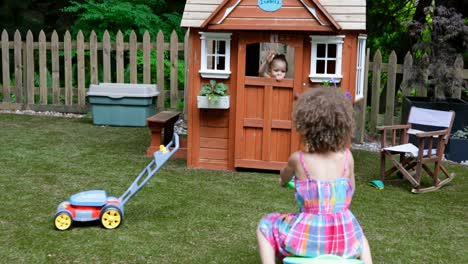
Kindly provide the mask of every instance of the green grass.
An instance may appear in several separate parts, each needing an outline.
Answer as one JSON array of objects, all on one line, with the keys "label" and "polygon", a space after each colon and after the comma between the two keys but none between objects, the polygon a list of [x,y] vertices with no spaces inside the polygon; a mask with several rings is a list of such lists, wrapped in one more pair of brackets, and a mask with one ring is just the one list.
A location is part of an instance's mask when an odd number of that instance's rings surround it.
[{"label": "green grass", "polygon": [[[144,128],[94,126],[89,118],[76,119],[0,114],[0,258],[2,263],[53,263],[57,262],[80,263],[259,263],[255,231],[259,219],[266,213],[276,211],[293,213],[296,209],[291,190],[277,187],[277,174],[253,172],[225,172],[186,168],[183,160],[174,160],[167,163],[141,191],[127,203],[123,224],[117,230],[106,230],[98,224],[74,224],[71,229],[63,232],[54,229],[53,218],[57,205],[73,194],[84,190],[101,189],[114,196],[120,196],[150,160],[143,155],[150,142],[150,132]],[[410,194],[410,184],[387,185],[384,190],[376,190],[366,184],[369,179],[378,179],[379,163],[378,154],[355,150],[357,188],[351,209],[362,225],[372,248],[374,263],[468,263],[467,243],[468,167],[449,164],[448,169],[458,175],[451,183],[438,191],[424,194]]]}]

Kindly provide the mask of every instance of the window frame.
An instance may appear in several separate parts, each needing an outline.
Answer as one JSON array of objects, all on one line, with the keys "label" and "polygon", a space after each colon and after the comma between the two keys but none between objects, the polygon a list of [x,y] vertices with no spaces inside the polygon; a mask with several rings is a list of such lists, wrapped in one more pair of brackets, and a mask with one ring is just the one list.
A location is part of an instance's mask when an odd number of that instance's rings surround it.
[{"label": "window frame", "polygon": [[359,37],[358,35],[357,54],[356,75],[355,101],[361,100],[364,96],[364,82],[365,70],[366,50],[366,46],[367,36],[365,35],[360,35]]},{"label": "window frame", "polygon": [[[336,83],[341,82],[342,78],[342,58],[343,46],[345,35],[335,35],[331,36],[317,35],[310,35],[311,41],[311,57],[310,62],[311,62],[309,78],[311,82],[316,83],[322,83],[326,81],[329,81],[333,78]],[[317,44],[326,44],[326,52],[328,49],[328,44],[336,44],[336,56],[333,60],[335,61],[335,74],[327,74],[317,73]],[[325,61],[331,61],[331,59],[326,56],[329,54],[325,54]],[[326,65],[324,69],[327,69]]]},{"label": "window frame", "polygon": [[[201,53],[200,55],[201,61],[199,73],[204,78],[209,78],[228,79],[231,73],[230,68],[230,57],[231,37],[232,33],[207,32],[199,32],[200,36],[201,44]],[[218,70],[208,69],[208,44],[207,46],[208,41],[214,41],[225,41],[225,52],[224,56],[225,60],[224,65],[224,70]],[[212,54],[214,58],[218,58],[220,56],[216,53]]]}]

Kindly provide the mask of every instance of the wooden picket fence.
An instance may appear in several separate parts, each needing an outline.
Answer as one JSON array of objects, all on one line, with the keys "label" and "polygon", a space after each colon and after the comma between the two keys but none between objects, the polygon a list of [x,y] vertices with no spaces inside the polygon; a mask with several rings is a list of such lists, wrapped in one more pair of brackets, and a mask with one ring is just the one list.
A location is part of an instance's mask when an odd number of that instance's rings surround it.
[{"label": "wooden picket fence", "polygon": [[[149,32],[144,33],[142,42],[138,42],[136,34],[132,31],[128,42],[124,42],[122,33],[118,31],[115,42],[111,42],[109,33],[105,31],[102,37],[102,42],[98,42],[96,34],[92,32],[87,43],[81,31],[77,34],[76,41],[72,41],[71,35],[68,31],[64,34],[63,41],[59,41],[58,34],[54,31],[49,42],[46,38],[45,34],[42,30],[36,42],[30,30],[27,34],[23,42],[20,32],[16,31],[12,41],[5,30],[1,33],[0,48],[2,77],[0,81],[0,90],[4,96],[0,103],[0,110],[19,110],[52,111],[68,113],[85,113],[90,109],[86,101],[86,85],[102,82],[131,83],[152,83],[152,77],[156,77],[159,93],[157,107],[164,108],[166,98],[170,101],[169,108],[175,109],[182,98],[184,102],[183,113],[187,118],[187,87],[178,88],[178,65],[179,53],[183,52],[183,59],[186,70],[189,62],[188,31],[180,44],[177,35],[173,30],[169,43],[165,43],[162,31],[157,34],[156,41],[152,41]],[[411,54],[407,53],[403,64],[397,64],[396,52],[392,52],[387,63],[383,63],[380,50],[375,53],[371,63],[369,50],[367,50],[365,67],[364,98],[355,105],[356,130],[353,141],[363,142],[365,133],[375,134],[376,126],[382,124],[387,125],[402,122],[394,114],[401,112],[394,107],[402,107],[395,103],[396,89],[402,89],[403,96],[410,95],[410,90],[406,84],[413,61]],[[169,87],[165,87],[164,76],[164,52],[170,52],[170,76]],[[456,62],[457,74],[461,74],[464,80],[468,79],[468,70],[463,68],[463,61],[460,56]],[[143,56],[142,73],[137,71],[137,52],[142,52]],[[385,85],[385,106],[380,107],[383,85]],[[150,60],[156,51],[156,69],[152,69]],[[129,80],[125,80],[125,68],[129,68]],[[397,84],[397,75],[402,75],[401,83]],[[369,90],[371,95],[370,106],[367,105]],[[419,90],[417,95],[425,95],[427,91]],[[381,108],[385,108],[385,114],[378,113]],[[372,72],[372,82],[368,81]]]},{"label": "wooden picket fence", "polygon": [[[397,64],[397,58],[396,54],[393,50],[389,57],[388,63],[383,63],[380,50],[377,50],[373,57],[373,62],[370,61],[370,52],[368,48],[366,56],[364,83],[364,98],[355,105],[356,130],[354,136],[354,141],[359,143],[364,141],[364,136],[368,133],[373,136],[376,132],[376,127],[379,125],[401,124],[401,116],[396,116],[396,112],[401,113],[401,109],[396,109],[396,107],[402,108],[400,103],[398,105],[395,97],[396,89],[402,89],[402,96],[409,96],[412,91],[407,83],[411,69],[413,65],[413,56],[408,52],[405,57],[403,64]],[[460,75],[464,80],[468,79],[468,69],[463,69],[463,60],[460,54],[455,61],[454,64],[456,74]],[[427,92],[423,86],[415,93],[419,96],[426,96]],[[371,95],[370,106],[370,113],[368,110],[367,100],[368,102],[369,89]],[[397,75],[402,74],[401,83],[397,84]],[[385,96],[384,106],[380,106],[381,100],[380,96]],[[453,98],[461,98],[461,92],[460,90]],[[384,84],[386,89],[385,95],[380,92]],[[369,73],[372,73],[372,80],[369,87]],[[379,111],[381,109],[386,109],[382,115]],[[370,131],[366,131],[366,122],[368,129]],[[382,73],[386,73],[385,79]]]},{"label": "wooden picket fence", "polygon": [[[24,110],[86,113],[90,107],[86,102],[86,85],[107,82],[125,83],[124,70],[129,67],[129,83],[151,83],[152,77],[156,77],[159,93],[157,106],[162,108],[167,97],[170,101],[170,108],[177,108],[179,99],[187,98],[186,89],[178,89],[178,66],[179,52],[184,51],[184,61],[186,66],[188,62],[188,31],[184,43],[179,43],[178,36],[174,30],[171,35],[169,43],[165,43],[162,31],[157,34],[156,41],[152,43],[150,34],[146,31],[143,36],[142,42],[138,42],[136,34],[132,31],[129,38],[129,42],[124,42],[122,31],[117,33],[115,42],[111,42],[109,32],[105,31],[102,37],[102,42],[98,42],[97,36],[93,30],[87,43],[81,30],[76,37],[76,41],[72,41],[71,35],[68,31],[64,34],[63,41],[59,41],[59,35],[54,31],[49,42],[42,30],[35,42],[32,32],[28,30],[25,41],[23,41],[20,32],[16,31],[12,41],[4,29],[1,36],[1,62],[2,76],[0,90],[3,94],[3,99],[0,103],[0,110]],[[164,81],[164,51],[170,52],[170,87],[166,89]],[[142,78],[138,79],[137,54],[140,50],[143,56]],[[151,68],[151,51],[156,52],[156,69]],[[184,104],[184,115],[188,109]],[[112,55],[116,56],[115,60],[111,60]]]}]

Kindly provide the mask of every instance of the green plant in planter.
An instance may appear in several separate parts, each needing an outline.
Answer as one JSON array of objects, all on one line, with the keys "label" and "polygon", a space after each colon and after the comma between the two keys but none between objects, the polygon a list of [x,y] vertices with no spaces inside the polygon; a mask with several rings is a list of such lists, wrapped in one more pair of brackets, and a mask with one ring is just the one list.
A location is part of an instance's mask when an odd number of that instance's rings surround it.
[{"label": "green plant in planter", "polygon": [[453,133],[452,137],[455,138],[464,139],[468,139],[468,126],[465,126],[463,130],[458,130],[454,133]]},{"label": "green plant in planter", "polygon": [[466,101],[468,101],[468,88],[467,88],[463,90],[462,93],[462,99]]},{"label": "green plant in planter", "polygon": [[448,159],[455,162],[466,163],[468,164],[468,126],[464,126],[463,129],[458,130],[452,134],[449,143],[447,147],[446,155],[447,159]]},{"label": "green plant in planter", "polygon": [[227,90],[228,88],[225,84],[220,82],[216,82],[215,80],[210,80],[209,84],[204,84],[201,89],[199,96],[207,96],[209,102],[217,102],[221,96],[227,96],[228,94]]}]

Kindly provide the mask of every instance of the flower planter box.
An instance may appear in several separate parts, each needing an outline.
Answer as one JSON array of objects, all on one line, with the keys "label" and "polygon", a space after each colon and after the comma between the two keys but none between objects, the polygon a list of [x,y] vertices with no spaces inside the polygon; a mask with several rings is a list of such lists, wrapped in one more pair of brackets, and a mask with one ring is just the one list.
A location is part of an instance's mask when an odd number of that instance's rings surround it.
[{"label": "flower planter box", "polygon": [[208,100],[208,96],[197,96],[197,104],[198,108],[203,109],[229,109],[230,105],[230,96],[221,96],[216,102],[212,100]]},{"label": "flower planter box", "polygon": [[457,162],[464,162],[462,161],[468,162],[468,139],[456,138],[450,138],[446,151],[446,158],[449,160]]}]

